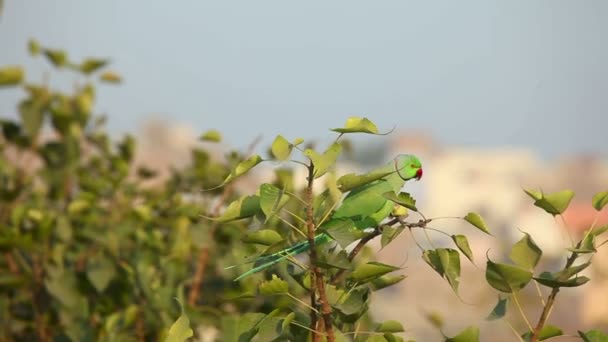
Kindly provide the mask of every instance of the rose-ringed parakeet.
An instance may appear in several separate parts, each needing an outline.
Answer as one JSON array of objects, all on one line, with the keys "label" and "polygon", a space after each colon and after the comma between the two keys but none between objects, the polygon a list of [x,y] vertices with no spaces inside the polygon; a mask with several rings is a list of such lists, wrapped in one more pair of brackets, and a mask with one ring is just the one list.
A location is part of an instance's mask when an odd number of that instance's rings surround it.
[{"label": "rose-ringed parakeet", "polygon": [[[390,161],[384,166],[370,172],[370,174],[387,174],[372,182],[353,188],[344,199],[342,203],[332,215],[327,225],[331,224],[332,220],[349,219],[354,223],[354,228],[362,230],[378,226],[382,221],[390,215],[395,205],[393,202],[384,197],[384,193],[391,192],[398,193],[404,185],[407,180],[414,179],[419,180],[423,174],[421,163],[416,156],[403,154]],[[292,246],[272,254],[261,256],[252,262],[258,265],[235,279],[236,281],[268,268],[289,257],[308,251],[310,246],[308,241],[303,241]],[[325,233],[315,235],[315,244],[320,245],[333,240],[329,234]]]}]

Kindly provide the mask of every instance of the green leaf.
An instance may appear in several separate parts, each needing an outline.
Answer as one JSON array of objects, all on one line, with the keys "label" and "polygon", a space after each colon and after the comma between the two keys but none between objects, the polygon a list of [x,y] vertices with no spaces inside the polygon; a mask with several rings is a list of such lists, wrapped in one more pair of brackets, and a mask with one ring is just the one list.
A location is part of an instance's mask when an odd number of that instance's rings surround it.
[{"label": "green leaf", "polygon": [[261,244],[261,245],[270,246],[284,239],[275,231],[270,229],[262,229],[246,235],[241,240],[246,243]]},{"label": "green leaf", "polygon": [[352,280],[360,284],[363,283],[368,282],[393,271],[400,269],[399,267],[384,264],[376,262],[367,262],[369,263],[359,265],[351,274],[350,277]]},{"label": "green leaf", "polygon": [[478,342],[479,340],[479,328],[472,326],[467,328],[455,336],[450,338],[446,338],[445,342]]},{"label": "green leaf", "polygon": [[297,138],[295,139],[294,140],[293,145],[296,146],[297,146],[303,143],[304,141],[304,139],[302,138]]},{"label": "green leaf", "polygon": [[178,300],[181,310],[181,314],[179,318],[174,322],[170,328],[167,336],[164,342],[182,342],[186,340],[194,335],[194,333],[190,326],[190,321],[187,315],[185,314],[182,303]]},{"label": "green leaf", "polygon": [[31,56],[35,56],[41,53],[41,48],[39,44],[36,40],[32,39],[31,38],[28,42],[28,50]]},{"label": "green leaf", "polygon": [[276,187],[270,184],[265,183],[260,186],[260,207],[262,211],[266,217],[266,221],[276,214],[289,200],[290,196],[285,194],[283,190]]},{"label": "green leaf", "polygon": [[507,309],[507,307],[508,297],[502,298],[499,297],[497,303],[491,312],[486,319],[486,320],[490,321],[499,319],[505,316]]},{"label": "green leaf", "polygon": [[[550,338],[563,335],[563,331],[559,328],[551,325],[545,325],[541,330],[539,333],[538,337],[538,341],[542,341]],[[532,337],[533,333],[529,331],[521,336],[526,341],[530,341]]]},{"label": "green leaf", "polygon": [[341,145],[338,143],[333,143],[321,156],[315,151],[311,149],[306,149],[303,154],[308,157],[312,162],[314,166],[314,178],[318,178],[322,176],[330,170],[335,164],[340,153],[342,149]]},{"label": "green leaf", "polygon": [[0,69],[0,86],[14,86],[19,84],[23,81],[24,77],[24,72],[22,66],[6,66],[1,68]]},{"label": "green leaf", "polygon": [[333,307],[346,315],[351,315],[359,313],[366,309],[369,297],[369,293],[368,289],[364,288],[356,288],[353,290],[349,291],[346,295],[342,297],[342,302]]},{"label": "green leaf", "polygon": [[279,160],[283,161],[289,158],[292,151],[293,146],[281,135],[277,135],[271,146],[271,150],[274,157]]},{"label": "green leaf", "polygon": [[34,101],[30,100],[24,100],[19,105],[19,112],[23,125],[24,131],[30,138],[34,139],[37,137],[43,122],[44,115],[44,111],[42,106],[38,103]]},{"label": "green leaf", "polygon": [[366,118],[355,117],[351,117],[347,119],[347,120],[343,128],[335,128],[330,130],[332,131],[342,133],[359,133],[378,134],[378,130],[375,124]]},{"label": "green leaf", "polygon": [[406,278],[408,277],[405,275],[385,275],[371,281],[371,285],[373,290],[375,291],[391,286],[400,282]]},{"label": "green leaf", "polygon": [[381,247],[383,248],[395,239],[404,229],[403,227],[395,227],[387,226],[382,229],[381,242]]},{"label": "green leaf", "polygon": [[325,259],[317,260],[317,265],[318,265],[324,268],[336,268],[346,270],[352,270],[353,266],[349,260],[345,251],[341,251],[336,254],[331,254]]},{"label": "green leaf", "polygon": [[445,277],[455,293],[458,293],[459,280],[460,276],[460,256],[458,251],[452,249],[446,248],[437,248],[437,252],[442,268]]},{"label": "green leaf", "polygon": [[486,269],[485,277],[489,285],[500,291],[508,293],[516,292],[525,287],[532,278],[533,273],[517,266],[495,263],[488,259]]},{"label": "green leaf", "polygon": [[246,173],[258,164],[264,160],[258,155],[254,155],[236,165],[236,167],[228,176],[223,182],[222,185],[225,185],[231,181],[242,175]]},{"label": "green leaf", "polygon": [[100,257],[89,261],[87,268],[87,277],[91,283],[100,294],[106,289],[110,282],[116,275],[116,269],[113,262],[111,262],[108,258],[104,257]]},{"label": "green leaf", "polygon": [[596,235],[592,232],[588,234],[585,234],[584,239],[578,242],[576,246],[573,248],[568,248],[569,251],[581,254],[592,253],[596,252],[595,243],[594,244],[595,237]]},{"label": "green leaf", "polygon": [[221,223],[252,217],[261,211],[260,204],[260,197],[253,195],[251,196],[244,196],[237,200],[232,202],[227,208],[222,215],[214,219],[215,220]]},{"label": "green leaf", "polygon": [[375,330],[377,332],[389,333],[393,333],[404,332],[404,329],[401,323],[397,321],[393,320],[389,320],[380,324]]},{"label": "green leaf", "polygon": [[262,282],[259,286],[259,290],[260,294],[265,295],[273,295],[284,294],[288,293],[288,283],[285,281],[279,278],[273,273],[271,280],[266,281]]},{"label": "green leaf", "polygon": [[416,201],[410,194],[406,192],[402,192],[397,195],[393,192],[387,192],[383,194],[383,198],[384,197],[393,202],[397,204],[407,208],[414,211],[417,211],[416,205]]},{"label": "green leaf", "polygon": [[222,138],[222,136],[220,132],[214,129],[211,129],[202,134],[199,138],[200,141],[216,142],[221,142]]},{"label": "green leaf", "polygon": [[65,66],[68,61],[66,52],[62,50],[44,49],[43,52],[45,56],[49,61],[52,64],[56,67],[60,68],[64,66]]},{"label": "green leaf", "polygon": [[534,268],[538,263],[542,255],[542,251],[537,245],[528,233],[524,233],[524,237],[521,239],[512,247],[510,255],[511,260],[516,264],[522,267],[530,270]]},{"label": "green leaf", "polygon": [[295,318],[295,314],[294,312],[290,312],[282,321],[281,326],[281,335],[285,335],[285,334],[289,333],[291,326],[291,322],[293,322]]},{"label": "green leaf", "polygon": [[472,250],[471,249],[467,240],[466,236],[462,235],[452,235],[452,238],[454,242],[460,251],[473,263],[474,263]]},{"label": "green leaf", "polygon": [[524,192],[530,196],[530,197],[536,201],[536,200],[540,200],[543,196],[542,192],[534,190],[528,189],[524,189]]},{"label": "green leaf", "polygon": [[351,243],[363,237],[364,233],[360,230],[356,229],[354,224],[352,220],[348,219],[332,219],[327,223],[322,226],[322,230],[331,236],[343,249],[348,247]]},{"label": "green leaf", "polygon": [[577,287],[582,285],[586,283],[590,280],[588,277],[582,276],[566,280],[560,280],[555,274],[548,272],[542,272],[539,277],[533,277],[537,282],[545,286],[553,288],[564,287]]},{"label": "green leaf", "polygon": [[425,250],[422,256],[424,261],[428,264],[442,277],[446,279],[456,294],[458,289],[460,274],[460,257],[457,250],[446,248],[438,248],[435,250]]},{"label": "green leaf", "polygon": [[361,175],[357,175],[353,173],[350,173],[342,176],[337,180],[337,184],[341,192],[346,192],[361,186],[372,182],[385,177],[393,173],[393,170],[388,172],[374,172],[366,174]]},{"label": "green leaf", "polygon": [[122,82],[122,78],[118,73],[111,71],[104,71],[99,77],[100,81],[102,81],[108,83],[117,84]]},{"label": "green leaf", "polygon": [[102,68],[108,64],[110,60],[104,59],[90,58],[86,59],[80,64],[79,69],[81,72],[88,75]]},{"label": "green leaf", "polygon": [[566,210],[570,202],[574,196],[574,192],[570,190],[565,190],[553,193],[547,195],[543,193],[542,198],[536,200],[534,204],[536,206],[543,209],[548,213],[553,215],[553,216],[561,214]]},{"label": "green leaf", "polygon": [[444,325],[444,320],[441,314],[437,312],[430,312],[425,315],[425,317],[429,323],[433,326],[438,329],[442,329]]},{"label": "green leaf", "polygon": [[464,218],[464,220],[465,220],[480,230],[488,234],[489,235],[491,235],[487,226],[483,219],[479,214],[473,212],[469,212]]},{"label": "green leaf", "polygon": [[598,193],[593,196],[592,203],[593,207],[598,211],[601,211],[606,204],[608,204],[608,191],[604,191]]},{"label": "green leaf", "polygon": [[588,267],[591,263],[592,262],[587,262],[576,266],[572,266],[564,270],[555,273],[555,278],[558,279],[568,279],[577,274]]},{"label": "green leaf", "polygon": [[591,234],[595,237],[596,237],[608,231],[608,224],[600,227],[597,227],[592,230],[590,234]]},{"label": "green leaf", "polygon": [[593,329],[595,330],[590,330],[586,332],[578,331],[579,336],[586,342],[608,342],[608,335],[598,330]]}]

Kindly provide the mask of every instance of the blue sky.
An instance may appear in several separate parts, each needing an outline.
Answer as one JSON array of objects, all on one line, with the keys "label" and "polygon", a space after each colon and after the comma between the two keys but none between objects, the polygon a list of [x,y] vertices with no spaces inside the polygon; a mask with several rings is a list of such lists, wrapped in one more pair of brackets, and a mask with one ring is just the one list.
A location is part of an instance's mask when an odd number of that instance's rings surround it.
[{"label": "blue sky", "polygon": [[[26,63],[29,80],[40,80],[43,72],[51,67],[42,60],[30,60],[24,47],[31,36],[47,46],[65,48],[76,59],[91,55],[112,57],[112,68],[125,75],[124,85],[99,87],[98,109],[109,114],[109,126],[115,133],[133,131],[149,117],[161,117],[192,126],[196,132],[217,127],[233,145],[245,145],[261,132],[268,142],[279,132],[292,139],[297,136],[321,138],[331,135],[325,128],[340,126],[349,115],[367,116],[381,127],[427,131],[444,144],[491,147],[498,146],[528,147],[542,155],[551,157],[576,153],[606,153],[608,120],[608,46],[606,42],[608,1],[352,1],[158,1],[6,0],[0,27],[0,65]],[[0,116],[12,116],[19,91],[0,90]],[[66,88],[76,79],[74,73],[51,77],[51,83]]]}]

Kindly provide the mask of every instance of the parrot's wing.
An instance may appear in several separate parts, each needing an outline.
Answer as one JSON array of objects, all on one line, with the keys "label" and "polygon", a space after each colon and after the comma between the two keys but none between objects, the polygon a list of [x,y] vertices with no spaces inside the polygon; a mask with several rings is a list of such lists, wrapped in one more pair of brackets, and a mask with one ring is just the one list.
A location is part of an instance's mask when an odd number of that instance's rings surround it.
[{"label": "parrot's wing", "polygon": [[352,218],[359,217],[364,218],[379,212],[384,208],[388,200],[382,196],[384,193],[392,191],[391,184],[385,180],[381,179],[360,187],[351,191],[345,198],[340,206],[336,211],[332,217],[335,218]]}]

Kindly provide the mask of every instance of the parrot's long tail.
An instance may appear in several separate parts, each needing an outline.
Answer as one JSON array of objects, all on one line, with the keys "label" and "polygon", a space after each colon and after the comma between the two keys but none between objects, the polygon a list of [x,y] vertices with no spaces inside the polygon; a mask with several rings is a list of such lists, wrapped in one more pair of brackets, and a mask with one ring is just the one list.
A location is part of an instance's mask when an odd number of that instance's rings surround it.
[{"label": "parrot's long tail", "polygon": [[[310,248],[309,242],[305,240],[295,245],[269,255],[262,256],[250,262],[258,265],[238,277],[233,281],[237,281],[239,280],[266,269],[292,256],[308,251]],[[324,233],[315,236],[315,244],[323,244],[333,240],[330,236]]]}]

